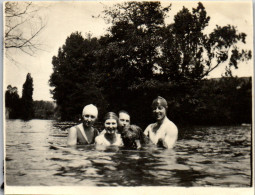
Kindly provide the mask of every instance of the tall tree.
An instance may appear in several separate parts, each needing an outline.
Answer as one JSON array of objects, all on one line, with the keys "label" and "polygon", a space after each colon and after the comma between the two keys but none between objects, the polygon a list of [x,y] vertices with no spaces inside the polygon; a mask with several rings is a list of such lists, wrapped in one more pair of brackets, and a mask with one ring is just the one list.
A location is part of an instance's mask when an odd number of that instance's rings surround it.
[{"label": "tall tree", "polygon": [[[109,29],[108,34],[100,38],[101,48],[101,52],[99,52],[99,63],[101,67],[101,71],[104,73],[101,85],[104,89],[104,93],[113,110],[126,109],[132,109],[131,102],[135,103],[139,99],[133,100],[133,96],[129,93],[137,91],[138,86],[143,84],[153,77],[153,70],[158,62],[160,54],[159,47],[162,40],[160,31],[164,28],[164,19],[167,12],[170,8],[170,6],[162,8],[159,2],[124,2],[113,7],[105,11],[106,19],[113,24]],[[138,96],[141,97],[142,93]],[[135,96],[139,94],[134,94]]]},{"label": "tall tree", "polygon": [[17,87],[13,87],[10,85],[8,85],[5,94],[5,104],[6,112],[8,113],[8,117],[12,119],[14,119],[19,118],[21,110],[20,97],[19,99],[18,91]]},{"label": "tall tree", "polygon": [[66,40],[65,44],[59,49],[58,55],[53,57],[52,61],[53,67],[53,73],[50,78],[50,85],[55,88],[51,92],[53,95],[53,97],[56,101],[61,114],[61,118],[64,120],[77,119],[80,115],[84,106],[87,104],[93,103],[99,106],[100,104],[100,109],[103,109],[104,105],[106,105],[103,98],[99,87],[97,87],[98,82],[100,75],[96,74],[96,69],[95,65],[96,61],[95,55],[98,45],[98,41],[96,38],[92,38],[89,36],[86,40],[82,37],[81,33],[76,32],[71,34]]},{"label": "tall tree", "polygon": [[21,102],[22,100],[22,113],[21,117],[25,120],[28,120],[32,118],[34,114],[33,103],[33,78],[32,78],[30,73],[28,73],[26,77],[26,80],[24,84],[23,83],[22,97]]},{"label": "tall tree", "polygon": [[238,44],[245,43],[246,33],[239,33],[236,27],[231,25],[223,26],[224,27],[218,26],[211,32],[207,34],[204,31],[209,24],[210,19],[202,3],[198,3],[198,6],[190,11],[185,7],[174,16],[174,23],[168,26],[167,25],[163,48],[164,59],[160,65],[166,78],[171,81],[187,80],[189,81],[200,80],[204,78],[215,69],[223,64],[227,64],[226,70],[226,74],[231,75],[231,67],[238,68],[238,62],[251,59],[251,51],[238,49]]},{"label": "tall tree", "polygon": [[[165,19],[170,11],[171,5],[163,8],[159,2],[142,2],[125,2],[105,10],[105,18],[112,24],[107,33],[99,39],[89,37],[85,39],[78,33],[73,33],[67,39],[65,44],[59,50],[58,56],[54,56],[52,61],[54,73],[51,75],[50,84],[54,87],[53,96],[56,100],[63,119],[65,120],[80,113],[85,103],[95,102],[102,108],[117,111],[121,109],[126,109],[132,114],[133,122],[147,124],[151,111],[150,106],[151,100],[160,94],[169,100],[170,108],[177,112],[170,118],[186,118],[201,100],[196,97],[197,90],[201,85],[201,81],[212,71],[228,61],[227,74],[231,76],[231,67],[238,68],[239,61],[251,59],[251,52],[242,50],[238,47],[238,43],[245,43],[246,34],[238,32],[236,28],[230,25],[217,28],[205,35],[205,29],[209,25],[210,19],[202,3],[198,3],[197,7],[191,11],[184,7],[174,17],[174,22],[169,25],[165,25]],[[178,116],[178,110],[184,111]]]},{"label": "tall tree", "polygon": [[198,3],[197,7],[190,10],[184,7],[173,17],[174,21],[171,25],[165,25],[165,19],[170,11],[171,6],[166,7],[162,7],[160,2],[124,2],[104,11],[107,19],[112,25],[109,29],[109,33],[101,39],[103,47],[101,66],[105,68],[106,73],[103,82],[105,93],[109,95],[108,100],[111,104],[116,104],[118,108],[127,105],[131,110],[135,109],[135,118],[138,118],[144,113],[150,112],[143,107],[149,107],[152,96],[161,95],[167,98],[170,104],[182,105],[187,108],[186,112],[191,112],[199,100],[193,99],[200,82],[211,72],[221,65],[228,63],[226,74],[231,75],[231,67],[238,68],[238,62],[251,59],[251,51],[247,51],[243,50],[238,47],[239,43],[245,43],[246,34],[238,32],[236,27],[229,25],[222,27],[218,26],[212,31],[206,34],[204,29],[209,25],[210,19],[202,3]]},{"label": "tall tree", "polygon": [[[153,75],[153,71],[159,60],[160,56],[160,48],[162,40],[162,30],[165,26],[165,17],[171,6],[163,8],[159,2],[127,2],[115,5],[113,8],[104,11],[112,25],[109,30],[109,34],[106,36],[104,48],[105,56],[114,56],[114,61],[108,61],[104,64],[109,65],[112,72],[112,77],[116,76],[118,79],[123,81],[121,84],[128,82],[129,87],[135,87],[135,82],[143,82],[145,80],[150,79]],[[128,80],[127,77],[132,77],[132,80]]]}]

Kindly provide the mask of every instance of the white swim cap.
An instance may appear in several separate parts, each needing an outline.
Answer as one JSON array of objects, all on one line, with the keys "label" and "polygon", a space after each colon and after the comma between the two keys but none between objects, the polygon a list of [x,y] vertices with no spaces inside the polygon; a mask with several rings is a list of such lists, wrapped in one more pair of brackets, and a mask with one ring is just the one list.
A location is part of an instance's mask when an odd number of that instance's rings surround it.
[{"label": "white swim cap", "polygon": [[91,114],[96,116],[96,119],[98,115],[98,111],[97,107],[92,104],[88,104],[90,105],[86,105],[83,109],[82,113],[83,117],[85,114]]}]

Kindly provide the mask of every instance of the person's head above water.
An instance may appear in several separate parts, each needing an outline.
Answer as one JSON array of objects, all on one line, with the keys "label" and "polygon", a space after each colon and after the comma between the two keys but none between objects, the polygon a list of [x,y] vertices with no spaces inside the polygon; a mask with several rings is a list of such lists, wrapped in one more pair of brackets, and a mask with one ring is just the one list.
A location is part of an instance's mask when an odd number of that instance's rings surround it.
[{"label": "person's head above water", "polygon": [[89,127],[91,127],[95,122],[98,116],[98,111],[97,107],[92,104],[88,104],[90,105],[86,105],[83,109],[82,114],[83,122],[84,126]]},{"label": "person's head above water", "polygon": [[107,134],[114,134],[116,132],[118,124],[118,119],[117,115],[113,112],[108,112],[105,116],[104,118],[105,122],[104,124],[105,128]]},{"label": "person's head above water", "polygon": [[87,105],[83,108],[82,115],[89,114],[94,115],[97,119],[98,114],[98,110],[97,107],[92,104],[88,104],[90,105]]},{"label": "person's head above water", "polygon": [[168,107],[167,102],[163,97],[159,96],[157,98],[153,100],[152,104],[152,108],[154,108],[158,106],[163,106],[166,110]]},{"label": "person's head above water", "polygon": [[109,112],[105,114],[107,115],[104,116],[104,120],[111,119],[116,119],[114,120],[118,121],[118,116],[113,112]]},{"label": "person's head above water", "polygon": [[152,108],[154,116],[155,117],[157,121],[161,121],[165,118],[167,109],[168,108],[167,101],[162,97],[158,96],[157,98],[153,100],[152,104]]},{"label": "person's head above water", "polygon": [[130,116],[128,112],[123,110],[122,110],[118,112],[119,116],[119,120],[118,121],[119,125],[119,129],[122,131],[125,126],[130,125]]}]

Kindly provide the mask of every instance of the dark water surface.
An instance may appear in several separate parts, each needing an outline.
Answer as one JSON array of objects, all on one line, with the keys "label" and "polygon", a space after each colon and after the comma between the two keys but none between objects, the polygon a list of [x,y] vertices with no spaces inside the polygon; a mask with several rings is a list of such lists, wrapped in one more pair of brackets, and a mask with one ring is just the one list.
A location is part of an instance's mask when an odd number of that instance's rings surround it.
[{"label": "dark water surface", "polygon": [[126,150],[115,147],[110,147],[106,148],[90,146],[66,147],[66,141],[67,131],[60,128],[59,124],[55,121],[47,120],[33,120],[26,122],[19,120],[7,120],[6,125],[6,179],[7,185],[24,186],[58,186],[62,185],[71,186],[176,186],[211,186],[234,187],[247,187],[251,185],[251,126],[201,127],[189,129],[180,129],[179,138],[175,148],[171,150],[166,150],[155,148],[147,148],[138,151]]}]

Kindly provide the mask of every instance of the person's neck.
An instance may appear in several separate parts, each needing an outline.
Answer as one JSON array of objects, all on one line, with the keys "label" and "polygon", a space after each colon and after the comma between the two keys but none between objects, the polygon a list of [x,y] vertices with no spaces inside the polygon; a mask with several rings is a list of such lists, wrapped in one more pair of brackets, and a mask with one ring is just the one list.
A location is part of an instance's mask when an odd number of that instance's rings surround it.
[{"label": "person's neck", "polygon": [[116,133],[110,134],[106,133],[105,135],[108,141],[109,141],[113,142],[116,138]]},{"label": "person's neck", "polygon": [[83,127],[84,131],[90,131],[94,128],[92,126],[88,126],[84,125],[84,124],[83,122]]},{"label": "person's neck", "polygon": [[157,125],[159,126],[162,125],[163,121],[166,119],[166,115],[163,119],[157,121]]}]

